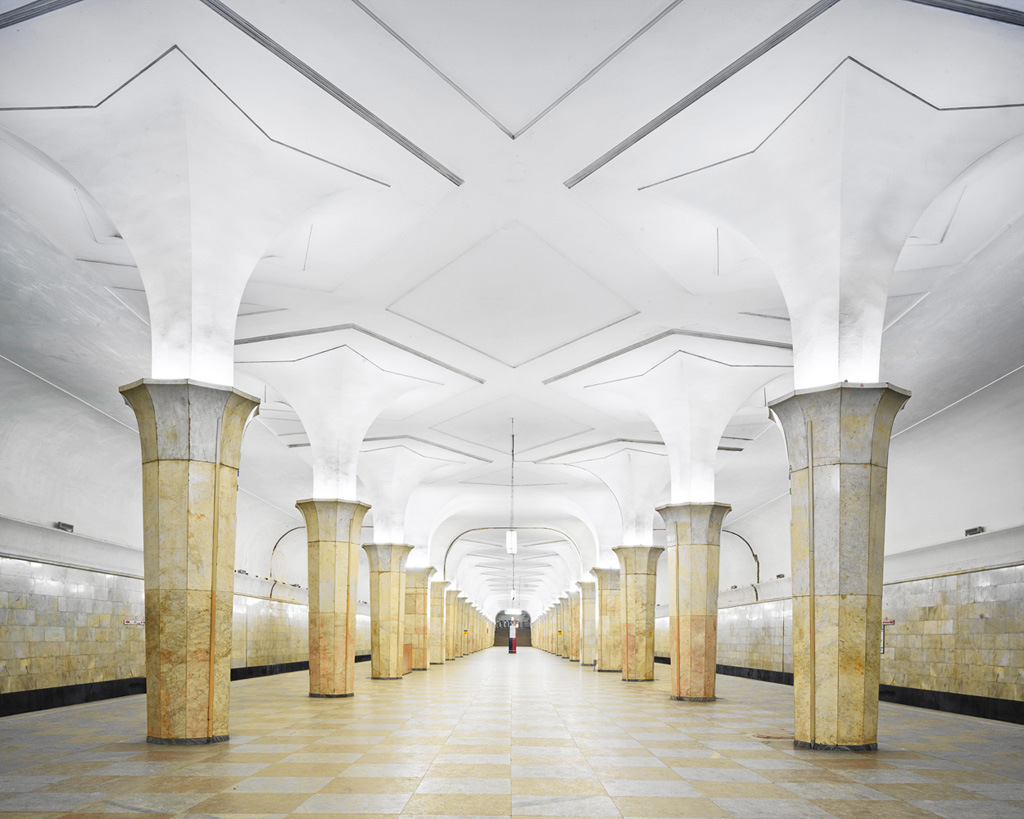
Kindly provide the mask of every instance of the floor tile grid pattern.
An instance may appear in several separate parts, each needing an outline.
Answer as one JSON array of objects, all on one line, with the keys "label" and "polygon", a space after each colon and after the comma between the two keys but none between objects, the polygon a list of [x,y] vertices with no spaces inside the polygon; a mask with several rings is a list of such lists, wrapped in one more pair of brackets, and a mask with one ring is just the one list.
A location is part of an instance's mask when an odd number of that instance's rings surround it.
[{"label": "floor tile grid pattern", "polygon": [[495,648],[392,681],[368,679],[368,668],[357,677],[355,698],[340,700],[309,699],[305,672],[233,683],[230,742],[214,746],[164,747],[144,743],[145,699],[132,697],[0,719],[0,817],[179,816],[363,816],[782,817],[1024,817],[1024,727],[882,703],[879,752],[871,754],[797,751],[792,745],[792,688],[729,677],[718,677],[718,702],[684,703],[669,700],[669,668],[658,665],[654,682],[629,683],[530,648],[513,655]]}]

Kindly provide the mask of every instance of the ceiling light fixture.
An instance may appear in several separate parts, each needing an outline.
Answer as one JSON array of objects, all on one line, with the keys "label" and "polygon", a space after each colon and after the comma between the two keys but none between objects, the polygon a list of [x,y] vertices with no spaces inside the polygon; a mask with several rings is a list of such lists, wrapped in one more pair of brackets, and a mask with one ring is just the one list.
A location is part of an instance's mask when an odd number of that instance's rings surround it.
[{"label": "ceiling light fixture", "polygon": [[517,533],[515,529],[514,506],[514,492],[515,484],[514,480],[515,450],[514,417],[511,421],[511,456],[510,479],[510,507],[509,526],[506,532],[505,545],[506,553],[514,556],[517,552]]}]

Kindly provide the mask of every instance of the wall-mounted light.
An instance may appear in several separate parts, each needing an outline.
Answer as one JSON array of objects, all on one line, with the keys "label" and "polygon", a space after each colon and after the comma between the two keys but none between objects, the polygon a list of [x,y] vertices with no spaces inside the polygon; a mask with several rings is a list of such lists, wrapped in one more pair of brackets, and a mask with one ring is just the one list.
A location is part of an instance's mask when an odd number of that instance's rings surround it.
[{"label": "wall-mounted light", "polygon": [[73,533],[74,529],[73,524],[68,523],[59,521],[54,523],[54,528],[58,530],[70,533]]},{"label": "wall-mounted light", "polygon": [[776,579],[783,579],[785,578],[785,574],[783,573],[781,573],[776,575]]},{"label": "wall-mounted light", "polygon": [[965,529],[965,536],[970,536],[980,534],[984,532],[984,527],[980,526]]}]

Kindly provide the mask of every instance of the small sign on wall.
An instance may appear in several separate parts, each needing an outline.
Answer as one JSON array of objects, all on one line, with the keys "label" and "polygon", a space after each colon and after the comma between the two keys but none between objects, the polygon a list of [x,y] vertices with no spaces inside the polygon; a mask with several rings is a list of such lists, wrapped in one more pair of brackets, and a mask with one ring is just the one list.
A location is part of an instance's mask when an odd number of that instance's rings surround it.
[{"label": "small sign on wall", "polygon": [[138,626],[145,625],[145,621],[137,619],[125,619],[122,624],[127,625]]},{"label": "small sign on wall", "polygon": [[880,654],[884,654],[886,646],[885,645],[885,634],[886,636],[885,627],[887,626],[895,624],[895,620],[883,620],[881,623],[881,637]]}]

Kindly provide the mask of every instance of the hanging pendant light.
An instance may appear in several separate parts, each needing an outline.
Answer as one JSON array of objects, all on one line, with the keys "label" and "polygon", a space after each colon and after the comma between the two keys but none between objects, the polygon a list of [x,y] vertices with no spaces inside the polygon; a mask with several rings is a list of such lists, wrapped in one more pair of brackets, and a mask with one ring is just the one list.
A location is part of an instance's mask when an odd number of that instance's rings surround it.
[{"label": "hanging pendant light", "polygon": [[510,479],[510,507],[509,526],[506,532],[505,543],[506,553],[514,556],[517,552],[517,533],[515,529],[514,506],[514,485],[515,447],[514,424],[514,417],[511,423],[511,456]]}]

